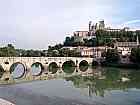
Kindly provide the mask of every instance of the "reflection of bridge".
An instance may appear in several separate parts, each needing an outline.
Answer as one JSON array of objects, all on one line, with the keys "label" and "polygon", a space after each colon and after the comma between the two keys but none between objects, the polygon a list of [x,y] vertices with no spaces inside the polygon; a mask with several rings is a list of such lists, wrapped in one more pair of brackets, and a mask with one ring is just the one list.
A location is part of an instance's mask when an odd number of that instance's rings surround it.
[{"label": "reflection of bridge", "polygon": [[[83,61],[87,63],[88,64],[92,64],[93,60],[93,58],[89,58],[85,57],[82,58],[78,57],[1,57],[0,60],[0,64],[4,70],[5,72],[4,74],[6,75],[1,76],[5,79],[6,78],[10,78],[11,76],[11,74],[10,69],[12,65],[17,63],[22,64],[25,69],[25,73],[24,74],[26,73],[27,76],[29,73],[31,74],[32,65],[36,63],[39,63],[43,70],[42,70],[41,74],[47,74],[45,73],[49,74],[49,72],[48,68],[50,64],[55,63],[59,68],[62,68],[64,64],[69,61],[71,61],[74,65],[75,67],[79,68],[80,65],[80,63],[81,65]],[[64,70],[60,69],[61,71],[62,73],[63,71]],[[78,69],[77,73],[78,72],[82,72],[78,70],[80,69]],[[58,72],[60,72],[59,70]]]}]

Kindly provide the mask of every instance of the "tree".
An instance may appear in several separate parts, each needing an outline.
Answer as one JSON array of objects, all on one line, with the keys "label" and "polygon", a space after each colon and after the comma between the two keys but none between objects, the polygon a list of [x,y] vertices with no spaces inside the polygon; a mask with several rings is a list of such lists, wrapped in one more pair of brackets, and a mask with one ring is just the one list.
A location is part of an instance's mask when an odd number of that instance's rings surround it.
[{"label": "tree", "polygon": [[7,47],[8,52],[8,56],[16,56],[16,51],[13,45],[12,44],[8,44]]},{"label": "tree", "polygon": [[0,48],[0,56],[3,57],[10,57],[8,56],[12,57],[16,56],[16,51],[13,45],[11,44],[9,44],[5,47]]},{"label": "tree", "polygon": [[72,42],[70,37],[66,37],[65,41],[64,42],[64,46],[72,46]]},{"label": "tree", "polygon": [[132,48],[130,57],[130,61],[131,61],[135,63],[140,63],[140,48]]},{"label": "tree", "polygon": [[119,55],[116,49],[108,49],[105,55],[107,55],[105,57],[107,58],[105,58],[107,62],[112,63],[120,61],[119,60]]}]

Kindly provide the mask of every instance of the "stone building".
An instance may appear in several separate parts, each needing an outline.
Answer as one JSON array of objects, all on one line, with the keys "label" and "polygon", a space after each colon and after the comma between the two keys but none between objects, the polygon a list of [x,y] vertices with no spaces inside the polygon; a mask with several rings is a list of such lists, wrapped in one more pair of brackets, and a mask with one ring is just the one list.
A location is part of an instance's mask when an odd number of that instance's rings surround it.
[{"label": "stone building", "polygon": [[139,43],[139,39],[137,35],[137,41],[135,42],[116,42],[114,45],[116,49],[117,47],[118,52],[122,55],[130,55],[131,53],[131,49],[133,48],[137,48],[140,44]]}]

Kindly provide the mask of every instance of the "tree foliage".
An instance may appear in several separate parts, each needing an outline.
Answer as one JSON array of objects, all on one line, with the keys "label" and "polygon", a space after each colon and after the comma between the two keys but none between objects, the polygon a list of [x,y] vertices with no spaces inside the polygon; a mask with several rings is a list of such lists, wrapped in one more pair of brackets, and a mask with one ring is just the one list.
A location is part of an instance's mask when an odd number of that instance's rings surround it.
[{"label": "tree foliage", "polygon": [[105,58],[107,62],[111,63],[118,62],[120,58],[119,59],[119,55],[116,49],[108,49],[105,55]]},{"label": "tree foliage", "polygon": [[9,44],[5,47],[1,47],[0,50],[0,57],[7,57],[16,56],[16,51],[13,45],[11,44]]},{"label": "tree foliage", "polygon": [[140,63],[140,48],[133,48],[131,51],[130,60],[135,63]]}]

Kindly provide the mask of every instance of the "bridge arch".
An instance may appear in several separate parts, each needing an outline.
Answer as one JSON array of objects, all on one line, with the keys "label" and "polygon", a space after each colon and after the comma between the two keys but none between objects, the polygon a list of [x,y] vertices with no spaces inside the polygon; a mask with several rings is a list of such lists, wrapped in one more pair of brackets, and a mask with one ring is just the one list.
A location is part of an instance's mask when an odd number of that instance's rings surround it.
[{"label": "bridge arch", "polygon": [[84,72],[88,70],[88,66],[89,66],[88,62],[86,60],[82,60],[79,64],[79,67],[80,71]]},{"label": "bridge arch", "polygon": [[43,64],[39,62],[36,62],[32,64],[31,67],[31,72],[32,76],[40,76],[44,70],[44,68]]},{"label": "bridge arch", "polygon": [[65,61],[62,65],[62,70],[66,73],[73,73],[75,70],[75,66],[76,66],[74,62],[75,61],[70,60],[69,61]]},{"label": "bridge arch", "polygon": [[3,67],[2,66],[1,64],[0,67],[0,77],[1,79],[5,71]]},{"label": "bridge arch", "polygon": [[52,73],[50,74],[55,74],[58,70],[58,66],[56,62],[51,62],[48,66],[48,71]]},{"label": "bridge arch", "polygon": [[26,67],[23,63],[19,62],[17,62],[13,63],[10,67],[10,71],[9,69],[11,75],[14,79],[18,79],[23,77],[26,73]]},{"label": "bridge arch", "polygon": [[93,60],[92,62],[92,66],[98,66],[99,64],[97,61]]}]

